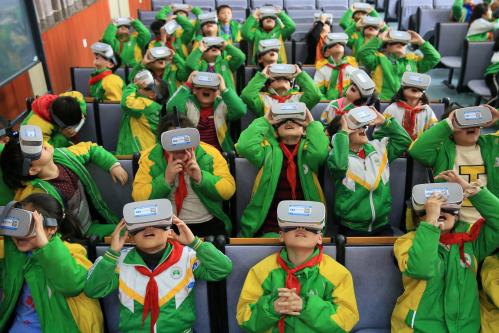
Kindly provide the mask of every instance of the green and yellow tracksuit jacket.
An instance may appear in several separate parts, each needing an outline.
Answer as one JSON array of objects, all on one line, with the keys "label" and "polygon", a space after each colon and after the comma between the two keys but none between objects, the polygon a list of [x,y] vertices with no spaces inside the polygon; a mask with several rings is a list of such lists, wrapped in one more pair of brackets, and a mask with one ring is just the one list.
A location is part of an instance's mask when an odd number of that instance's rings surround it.
[{"label": "green and yellow tracksuit jacket", "polygon": [[[477,239],[464,244],[464,256],[471,269],[460,260],[459,245],[455,244],[448,247],[439,242],[441,233],[439,228],[422,221],[416,231],[408,233],[397,240],[394,246],[394,253],[402,274],[404,292],[398,299],[393,312],[391,322],[391,331],[403,333],[422,332],[475,333],[480,331],[480,309],[476,275],[478,263],[493,252],[499,245],[499,199],[486,189],[482,189],[470,199],[486,220]],[[468,224],[458,220],[456,229],[467,231]]]},{"label": "green and yellow tracksuit jacket", "polygon": [[[99,101],[113,101],[117,102],[121,101],[124,86],[124,82],[122,78],[116,74],[112,74],[105,77],[96,83],[90,86],[90,96]],[[104,69],[102,70],[97,70],[92,73],[91,77],[98,75],[104,71],[109,69]]]},{"label": "green and yellow tracksuit jacket", "polygon": [[141,62],[142,58],[142,50],[146,48],[151,38],[151,35],[149,31],[140,20],[136,19],[131,22],[131,24],[135,31],[129,35],[129,40],[125,42],[121,42],[116,35],[119,28],[112,22],[109,24],[103,34],[102,41],[112,46],[114,53],[119,55],[122,61],[122,66],[130,66],[132,67]]},{"label": "green and yellow tracksuit jacket", "polygon": [[[358,321],[359,317],[351,273],[343,266],[324,253],[321,262],[315,266],[305,268],[295,273],[301,285],[300,296],[304,304],[299,316],[285,316],[285,332],[293,332],[297,333],[308,332],[318,332],[338,333],[349,332]],[[280,266],[277,261],[277,255],[281,257],[291,269],[295,266],[289,261],[286,249],[281,252],[272,254],[253,266],[249,271],[242,289],[237,308],[237,323],[247,332],[267,332],[278,333],[278,322],[282,316],[274,311],[274,303],[278,298],[278,288],[284,288],[287,274]],[[308,260],[319,254],[319,249],[315,250]]]},{"label": "green and yellow tracksuit jacket", "polygon": [[481,273],[482,290],[480,292],[480,302],[481,324],[481,333],[495,333],[499,328],[499,254],[495,254],[486,258],[482,264]]},{"label": "green and yellow tracksuit jacket", "polygon": [[231,20],[229,24],[231,31],[230,30],[230,35],[225,33],[220,22],[218,22],[219,33],[224,39],[227,35],[229,43],[236,43],[241,41],[241,25],[238,21],[234,20]]},{"label": "green and yellow tracksuit jacket", "polygon": [[336,197],[334,211],[341,224],[351,229],[366,232],[372,232],[389,224],[389,216],[391,209],[392,198],[390,189],[389,168],[389,163],[401,156],[411,143],[411,138],[403,128],[396,121],[388,119],[374,135],[375,139],[364,145],[365,158],[363,159],[349,149],[349,135],[344,131],[340,131],[333,136],[332,143],[332,149],[328,158],[328,166],[330,173],[333,177],[334,184],[326,184],[335,187]]},{"label": "green and yellow tracksuit jacket", "polygon": [[[219,151],[214,147],[208,144],[202,142],[195,150],[196,159],[202,173],[202,179],[201,184],[191,183],[192,188],[208,211],[214,216],[224,222],[228,235],[232,228],[230,219],[223,210],[223,201],[229,200],[235,192],[236,187],[234,179],[230,173],[228,165],[226,161]],[[164,157],[164,151],[160,143],[143,152],[139,161],[139,168],[134,179],[132,195],[134,201],[139,201],[165,198],[169,198],[172,191],[176,191],[165,180],[165,171],[167,167],[167,162]]]},{"label": "green and yellow tracksuit jacket", "polygon": [[[158,301],[160,310],[154,331],[165,333],[192,332],[192,327],[196,318],[194,291],[196,280],[219,281],[229,275],[232,269],[232,261],[209,243],[204,243],[197,237],[189,246],[181,246],[181,256],[179,261],[155,277],[158,289]],[[119,290],[120,306],[120,316],[119,327],[121,332],[150,333],[151,314],[147,315],[142,325],[142,317],[147,286],[149,278],[136,271],[136,267],[148,267],[135,248],[123,249],[120,254],[109,248],[107,252],[96,260],[89,273],[84,290],[89,297],[100,298],[107,296],[117,289]],[[158,265],[167,260],[171,253],[173,248],[172,244],[168,243],[164,254]]]},{"label": "green and yellow tracksuit jacket", "polygon": [[[473,12],[474,5],[468,4],[465,5],[463,0],[454,0],[454,2],[451,9],[451,15],[454,20],[458,22],[468,22],[470,21],[472,10]],[[492,0],[484,0],[483,3],[491,4]]]},{"label": "green and yellow tracksuit jacket", "polygon": [[[434,176],[442,172],[442,171],[454,169],[456,154],[456,146],[451,137],[453,133],[453,128],[451,122],[447,119],[439,122],[424,132],[414,141],[409,150],[410,155],[425,166],[433,169]],[[487,177],[487,189],[496,196],[499,196],[499,132],[484,135],[480,135],[477,143],[480,149],[485,168],[483,166],[469,167],[469,182],[477,181],[480,174],[486,173]],[[467,171],[462,170],[462,175]],[[468,203],[466,199],[465,205]]]},{"label": "green and yellow tracksuit jacket", "polygon": [[[170,96],[175,92],[182,82],[185,82],[189,76],[186,70],[185,59],[177,53],[175,53],[171,63],[167,63],[163,73],[162,80],[167,83],[168,89]],[[135,66],[129,75],[129,82],[133,82],[133,80],[137,73],[142,70],[147,69],[147,66],[141,63]]]},{"label": "green and yellow tracksuit jacket", "polygon": [[[353,57],[356,57],[359,50],[369,41],[365,39],[365,37],[363,33],[363,28],[360,29],[362,30],[358,30],[355,24],[352,24],[346,28],[344,32],[348,35],[349,39],[347,43],[347,47],[348,46],[351,48]],[[379,31],[383,31],[387,28],[383,28]]]},{"label": "green and yellow tracksuit jacket", "polygon": [[[355,22],[353,19],[353,12],[351,8],[349,8],[343,15],[340,20],[339,25],[345,30],[351,27],[352,25],[355,26]],[[369,16],[375,17],[379,17],[380,16],[378,12],[373,8],[371,12],[370,11]]]},{"label": "green and yellow tracksuit jacket", "polygon": [[[3,177],[3,173],[1,167],[0,169],[0,206],[4,206],[12,200],[14,196],[14,191],[5,184]],[[5,146],[3,143],[2,143],[0,143],[0,156]]]},{"label": "green and yellow tracksuit jacket", "polygon": [[321,99],[321,93],[311,77],[306,72],[302,72],[296,76],[296,83],[301,87],[301,92],[297,92],[292,89],[284,96],[278,96],[276,93],[262,92],[268,79],[264,74],[258,71],[243,90],[241,93],[241,98],[251,111],[260,117],[267,113],[273,104],[280,103],[281,98],[287,103],[304,102],[310,111]]},{"label": "green and yellow tracksuit jacket", "polygon": [[291,37],[296,28],[294,21],[282,10],[278,15],[275,26],[269,33],[261,28],[261,23],[252,15],[249,16],[241,27],[241,34],[243,39],[253,44],[251,60],[253,64],[257,63],[257,53],[259,42],[260,40],[271,39],[277,39],[281,40],[281,46],[279,52],[279,63],[287,63],[287,59],[284,44],[285,40]]},{"label": "green and yellow tracksuit jacket", "polygon": [[499,19],[495,19],[494,23],[482,18],[481,18],[472,22],[466,35],[466,39],[471,42],[492,41],[494,40],[494,31],[499,29]]},{"label": "green and yellow tracksuit jacket", "polygon": [[[354,57],[344,56],[339,63],[335,63],[332,57],[320,60],[316,63],[316,71],[314,77],[314,82],[321,92],[322,100],[332,100],[337,99],[343,96],[350,85],[350,74],[357,69],[358,65]],[[342,77],[341,88],[340,85],[340,67],[343,72]]]},{"label": "green and yellow tracksuit jacket", "polygon": [[[112,233],[116,224],[120,220],[108,207],[103,198],[96,183],[84,165],[90,163],[94,163],[107,172],[118,162],[116,158],[102,147],[90,142],[82,142],[67,148],[59,148],[55,149],[53,158],[55,163],[65,166],[74,172],[78,177],[84,187],[87,198],[100,216],[99,221],[95,221],[87,230],[82,230],[88,235],[106,236]],[[64,207],[65,203],[62,197],[56,188],[47,181],[37,178],[26,183],[26,187],[19,189],[16,193],[15,200],[20,201],[35,192],[43,192],[51,195]]]},{"label": "green and yellow tracksuit jacket", "polygon": [[[246,113],[247,109],[246,105],[236,93],[235,89],[228,88],[215,98],[213,105],[213,114],[215,127],[217,135],[218,141],[223,151],[228,153],[233,151],[234,145],[233,141],[230,135],[230,122],[238,120],[242,118]],[[195,127],[198,125],[201,114],[201,107],[196,97],[187,85],[183,85],[176,91],[167,104],[167,112],[173,112],[175,106],[179,112],[185,114]]]},{"label": "green and yellow tracksuit jacket", "polygon": [[[222,75],[224,79],[227,88],[235,91],[236,89],[234,77],[234,73],[244,64],[246,58],[243,52],[238,48],[230,44],[228,44],[223,53],[223,54],[217,57],[214,64],[215,73]],[[186,60],[187,77],[192,71],[199,71],[204,72],[208,71],[209,63],[203,59],[203,52],[198,48],[194,48]]]},{"label": "green and yellow tracksuit jacket", "polygon": [[[278,184],[284,158],[277,136],[276,131],[263,116],[253,121],[242,133],[235,147],[238,154],[247,159],[259,170],[254,183],[251,199],[241,218],[240,227],[242,237],[252,237],[260,229],[266,218]],[[326,162],[328,151],[328,139],[323,130],[323,125],[317,121],[313,121],[306,129],[306,135],[299,143],[297,169],[305,200],[325,202],[324,194],[318,179],[319,168]]]},{"label": "green and yellow tracksuit jacket", "polygon": [[140,95],[138,86],[132,82],[125,88],[121,102],[122,113],[120,130],[117,145],[116,154],[121,155],[129,155],[149,148],[156,143],[156,129],[158,125],[162,107],[159,103],[144,96]]},{"label": "green and yellow tracksuit jacket", "polygon": [[66,333],[71,332],[98,333],[104,331],[102,314],[98,301],[90,299],[82,293],[91,263],[86,257],[86,249],[80,245],[63,242],[58,235],[54,235],[46,245],[33,251],[31,256],[19,251],[10,237],[5,237],[4,241],[0,241],[0,288],[3,292],[3,296],[0,300],[0,332],[8,331],[10,319],[15,316],[15,312],[24,283],[28,285],[40,323],[42,332]]},{"label": "green and yellow tracksuit jacket", "polygon": [[[22,125],[34,125],[40,127],[44,138],[44,142],[47,142],[55,148],[62,147],[67,147],[72,145],[72,142],[61,133],[59,127],[52,121],[51,108],[54,96],[48,94],[37,98],[33,103],[32,110],[24,120],[23,119]],[[61,97],[66,96],[75,98],[80,105],[82,115],[86,116],[87,115],[85,99],[81,93],[77,91],[68,91],[57,96]]]},{"label": "green and yellow tracksuit jacket", "polygon": [[390,100],[397,92],[400,88],[401,80],[403,73],[407,71],[426,73],[438,64],[440,60],[440,55],[436,49],[427,41],[418,49],[423,53],[423,57],[417,55],[413,53],[408,53],[400,58],[396,58],[390,55],[385,54],[379,51],[383,43],[378,37],[374,37],[365,44],[358,52],[357,57],[360,63],[372,72],[372,77],[376,87],[376,91],[382,101]]}]

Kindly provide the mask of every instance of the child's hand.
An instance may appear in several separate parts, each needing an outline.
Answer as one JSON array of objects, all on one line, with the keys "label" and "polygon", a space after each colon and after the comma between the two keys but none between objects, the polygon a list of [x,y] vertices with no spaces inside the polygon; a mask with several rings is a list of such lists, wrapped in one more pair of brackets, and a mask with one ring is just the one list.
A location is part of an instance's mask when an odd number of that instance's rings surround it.
[{"label": "child's hand", "polygon": [[171,234],[173,239],[184,245],[187,245],[192,243],[195,239],[195,237],[192,232],[186,224],[176,216],[174,215],[173,214],[173,219],[172,221],[174,225],[176,225],[179,231],[179,235],[173,232]]},{"label": "child's hand", "polygon": [[173,20],[176,20],[177,16],[178,15],[172,15],[167,18],[167,22],[169,22]]},{"label": "child's hand", "polygon": [[386,119],[383,114],[382,114],[373,107],[370,108],[376,113],[377,117],[373,122],[372,125],[376,126],[380,126],[383,125]]},{"label": "child's hand", "polygon": [[224,78],[223,77],[221,74],[217,74],[217,77],[218,75],[220,81],[220,85],[219,88],[220,92],[224,92],[226,89],[227,91],[227,89]]},{"label": "child's hand", "polygon": [[306,111],[306,116],[305,120],[302,121],[298,121],[298,123],[305,128],[308,127],[309,124],[314,121],[313,116],[309,110],[307,108]]},{"label": "child's hand", "polygon": [[258,8],[254,11],[253,15],[256,20],[260,20],[260,17],[261,13],[259,8]]},{"label": "child's hand", "polygon": [[278,124],[280,122],[279,120],[275,120],[273,119],[271,111],[269,110],[264,116],[264,117],[269,123],[269,124],[273,126],[274,125]]},{"label": "child's hand", "polygon": [[340,120],[341,130],[347,133],[347,134],[351,134],[353,131],[348,127],[348,123],[347,120],[346,115],[343,115]]},{"label": "child's hand", "polygon": [[122,236],[121,234],[122,230],[126,227],[125,221],[123,218],[116,226],[111,236],[111,244],[110,246],[112,250],[116,252],[120,252],[124,245],[128,236],[128,231],[126,230]]},{"label": "child's hand", "polygon": [[291,311],[290,315],[299,315],[301,312],[303,308],[303,301],[300,296],[296,293],[296,289],[294,288],[292,289],[291,290],[291,296],[288,298],[290,302],[290,306],[289,308]]},{"label": "child's hand", "polygon": [[34,227],[36,235],[34,236],[35,238],[35,242],[36,248],[41,248],[47,244],[48,243],[48,239],[45,233],[45,231],[43,225],[43,219],[42,215],[35,210],[33,213]]},{"label": "child's hand", "polygon": [[115,183],[119,182],[121,185],[125,185],[127,183],[128,179],[128,174],[123,168],[121,165],[115,165],[110,171],[110,173],[114,183]]},{"label": "child's hand", "polygon": [[361,17],[355,24],[357,29],[360,30],[361,26],[362,28],[363,21],[363,17]]},{"label": "child's hand", "polygon": [[168,163],[167,167],[165,171],[165,180],[168,185],[173,186],[174,183],[178,173],[182,172],[183,171],[184,165],[183,161],[179,160],[180,159],[173,160],[173,154],[169,154],[168,157]]},{"label": "child's hand", "polygon": [[425,204],[426,218],[425,217],[426,222],[438,227],[440,227],[440,223],[438,221],[441,211],[441,206],[447,201],[445,197],[440,193],[434,192],[428,199]]},{"label": "child's hand", "polygon": [[270,78],[269,69],[269,65],[265,66],[263,70],[261,72],[266,78]]},{"label": "child's hand", "polygon": [[193,147],[192,150],[188,152],[189,158],[186,164],[185,169],[190,178],[194,180],[195,182],[199,184],[201,182],[202,178],[202,173],[197,161]]},{"label": "child's hand", "polygon": [[[301,310],[302,304],[301,297],[299,302],[296,297],[300,298],[296,294],[296,289],[280,288],[279,287],[278,292],[279,297],[274,303],[274,309],[276,313],[295,316],[299,315]],[[301,309],[298,311],[294,309]]]},{"label": "child's hand", "polygon": [[489,127],[494,126],[494,125],[499,119],[499,110],[489,105],[485,104],[480,106],[486,107],[491,111],[492,115],[492,120],[483,127]]},{"label": "child's hand", "polygon": [[388,40],[388,34],[390,30],[391,29],[388,29],[383,32],[381,32],[378,36],[379,39],[383,42],[389,41]]},{"label": "child's hand", "polygon": [[458,184],[465,190],[472,187],[472,185],[471,185],[463,179],[453,170],[447,170],[442,172],[433,178],[436,180],[443,180],[447,182],[457,183]]},{"label": "child's hand", "polygon": [[222,51],[225,50],[228,45],[228,43],[225,39],[222,43],[221,48]]},{"label": "child's hand", "polygon": [[417,32],[410,30],[406,31],[411,35],[411,38],[410,43],[416,45],[420,46],[424,44],[425,42],[425,41]]},{"label": "child's hand", "polygon": [[202,39],[199,43],[199,46],[198,47],[200,51],[204,53],[208,48],[206,44]]},{"label": "child's hand", "polygon": [[295,75],[294,73],[293,77],[294,77],[298,76],[302,71],[302,69],[297,64],[294,65],[296,69]]},{"label": "child's hand", "polygon": [[187,82],[187,83],[191,84],[193,83],[193,79],[198,73],[198,71],[193,71],[189,76]]}]

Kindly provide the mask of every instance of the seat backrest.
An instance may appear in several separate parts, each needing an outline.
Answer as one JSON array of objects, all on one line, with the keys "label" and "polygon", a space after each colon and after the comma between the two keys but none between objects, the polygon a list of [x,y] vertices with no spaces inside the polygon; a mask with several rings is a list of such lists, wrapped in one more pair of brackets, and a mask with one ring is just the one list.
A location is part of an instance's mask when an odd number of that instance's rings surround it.
[{"label": "seat backrest", "polygon": [[322,186],[324,194],[326,201],[327,223],[327,231],[331,230],[331,228],[336,222],[336,217],[334,213],[335,211],[335,192],[334,179],[330,173],[328,168],[326,164],[323,171],[323,179]]},{"label": "seat backrest", "polygon": [[118,183],[114,183],[111,176],[107,170],[104,170],[92,163],[87,166],[88,171],[96,183],[101,193],[104,200],[108,206],[117,216],[122,217],[123,207],[125,204],[133,201],[131,194],[132,193],[133,175],[133,163],[131,158],[129,159],[123,159],[118,161],[126,171],[128,175],[128,182],[123,186]]},{"label": "seat backrest", "polygon": [[250,201],[254,182],[256,178],[258,172],[257,168],[250,163],[246,158],[238,157],[234,158],[235,168],[235,173],[234,177],[237,185],[236,192],[232,199],[234,204],[231,206],[233,210],[232,215],[236,220],[237,225],[239,225],[241,220],[242,215],[246,207]]},{"label": "seat backrest", "polygon": [[450,18],[449,9],[440,9],[422,8],[418,8],[417,13],[417,31],[422,37],[429,32],[434,30],[436,23],[441,22],[451,22]]},{"label": "seat backrest", "polygon": [[[445,9],[448,11],[452,6],[455,1],[453,0],[434,0],[433,3],[435,9]],[[473,3],[478,3],[478,1],[473,1]]]},{"label": "seat backrest", "polygon": [[468,28],[468,23],[438,22],[435,29],[435,35],[436,47],[442,57],[447,56],[462,56],[463,50],[464,41]]},{"label": "seat backrest", "polygon": [[407,158],[398,158],[390,163],[390,184],[392,199],[392,207],[390,217],[390,224],[394,227],[400,229],[405,225],[405,214],[404,210],[406,182],[407,162]]},{"label": "seat backrest", "polygon": [[252,121],[256,119],[255,113],[254,113],[250,110],[248,110],[244,116],[240,119],[240,122],[241,126],[240,127],[242,132],[244,130],[250,125]]},{"label": "seat backrest", "polygon": [[121,119],[122,115],[121,106],[119,103],[99,103],[98,108],[100,125],[101,129],[102,146],[108,150],[114,152],[116,149],[118,139],[119,131],[121,127]]},{"label": "seat backrest", "polygon": [[430,106],[434,112],[438,120],[441,120],[443,115],[445,112],[446,104],[444,103],[439,102],[435,103],[430,103]]},{"label": "seat backrest", "polygon": [[300,63],[304,64],[307,60],[308,54],[308,50],[306,41],[295,41],[294,44],[294,63]]},{"label": "seat backrest", "polygon": [[96,122],[95,114],[94,105],[93,103],[86,103],[87,116],[84,125],[78,133],[78,138],[80,142],[90,141],[95,143],[99,143],[98,138]]},{"label": "seat backrest", "polygon": [[394,262],[393,255],[393,246],[384,245],[382,246],[346,246],[345,251],[345,266],[351,273],[353,277],[356,298],[360,316],[360,320],[354,328],[352,332],[358,331],[362,329],[372,332],[381,332],[382,328],[389,332],[390,326],[390,319],[397,297],[402,294],[401,274]]},{"label": "seat backrest", "polygon": [[252,9],[260,8],[261,7],[267,5],[280,6],[278,7],[283,8],[283,0],[250,0],[251,8]]},{"label": "seat backrest", "polygon": [[[152,4],[153,10],[159,10],[163,7],[171,4],[173,2],[170,0],[152,0]],[[178,3],[183,3],[183,1],[179,1]]]},{"label": "seat backrest", "polygon": [[316,67],[314,66],[303,66],[302,69],[302,71],[304,71],[313,79],[315,75],[316,69]]},{"label": "seat backrest", "polygon": [[[332,32],[336,33],[343,32],[344,32],[344,29],[338,24],[340,23],[333,23]],[[332,11],[327,11],[330,12]]]},{"label": "seat backrest", "polygon": [[85,96],[90,96],[89,86],[88,82],[91,74],[96,68],[90,67],[72,67],[71,70],[72,89],[81,92]]},{"label": "seat backrest", "polygon": [[312,27],[312,23],[311,22],[308,22],[304,23],[297,23],[296,26],[295,32],[303,32],[307,33],[311,28]]},{"label": "seat backrest", "polygon": [[246,0],[216,0],[216,3],[217,7],[223,4],[227,4],[227,5],[231,6],[232,9],[242,9],[246,10],[248,7],[248,1]]},{"label": "seat backrest", "polygon": [[[343,12],[347,10],[349,6],[349,1],[347,0],[317,0],[317,8],[320,9],[329,10],[333,9],[333,10],[337,9],[341,9],[345,10]],[[333,16],[334,20],[339,20],[341,16]]]},{"label": "seat backrest", "polygon": [[384,0],[384,7],[385,17],[385,21],[392,20],[397,18],[397,1],[399,0]]},{"label": "seat backrest", "polygon": [[418,184],[422,184],[431,182],[430,181],[428,171],[426,167],[419,162],[413,159],[411,159],[409,163],[412,163],[412,169],[411,184],[407,184],[410,186],[411,191],[412,191],[412,187]]},{"label": "seat backrest", "polygon": [[401,30],[407,30],[409,23],[409,17],[414,14],[415,14],[418,8],[424,8],[433,9],[433,0],[401,0],[401,6],[400,13],[398,16],[398,24],[399,22],[398,29]]},{"label": "seat backrest", "polygon": [[320,121],[320,117],[326,108],[328,106],[329,102],[319,102],[310,110],[314,120]]},{"label": "seat backrest", "polygon": [[[268,256],[280,250],[282,246],[256,245],[229,245],[225,247],[225,253],[231,260],[233,264],[233,268],[232,272],[227,279],[227,304],[228,312],[229,332],[234,333],[244,332],[238,325],[236,319],[237,305],[242,288],[250,268]],[[336,247],[333,245],[324,245],[324,253],[336,259]]]},{"label": "seat backrest", "polygon": [[284,41],[284,46],[287,59],[287,62],[290,63],[292,62],[293,58],[293,46],[292,41]]},{"label": "seat backrest", "polygon": [[[288,12],[288,16],[289,14],[289,10],[311,10],[315,11],[316,5],[315,0],[284,0],[284,7]],[[313,12],[311,17],[309,15],[309,20],[310,22],[313,18]]]},{"label": "seat backrest", "polygon": [[244,72],[244,85],[243,90],[247,85],[250,80],[251,80],[258,70],[258,67],[252,66],[246,66]]},{"label": "seat backrest", "polygon": [[185,0],[184,3],[187,4],[191,5],[194,7],[196,6],[201,8],[202,10],[206,12],[209,11],[214,10],[216,6],[215,1],[216,0]]},{"label": "seat backrest", "polygon": [[233,8],[232,11],[232,15],[233,20],[235,20],[241,23],[243,23],[246,19],[247,15],[246,13],[246,9]]},{"label": "seat backrest", "polygon": [[[287,13],[290,18],[297,24],[303,24],[308,23],[309,27],[309,31],[312,26],[313,19],[313,15],[318,11],[315,9],[302,8],[298,7],[298,8],[291,9],[287,9]],[[300,6],[300,0],[297,0],[296,6]]]},{"label": "seat backrest", "polygon": [[390,104],[391,103],[385,102],[380,102],[380,108],[379,112],[383,113]]},{"label": "seat backrest", "polygon": [[468,82],[472,80],[482,80],[484,72],[487,67],[490,63],[490,60],[493,54],[493,50],[494,42],[472,42],[464,41],[464,50],[460,74],[457,88],[459,92],[463,90],[467,87]]}]

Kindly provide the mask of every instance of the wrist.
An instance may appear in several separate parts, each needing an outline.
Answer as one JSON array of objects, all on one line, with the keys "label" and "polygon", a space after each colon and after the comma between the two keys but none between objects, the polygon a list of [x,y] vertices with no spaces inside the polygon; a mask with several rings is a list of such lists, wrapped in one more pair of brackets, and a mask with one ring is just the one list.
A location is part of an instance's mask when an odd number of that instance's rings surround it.
[{"label": "wrist", "polygon": [[121,166],[120,161],[119,163],[118,161],[114,163],[109,169],[109,171],[110,171],[116,167]]},{"label": "wrist", "polygon": [[186,245],[189,247],[193,249],[193,250],[197,250],[199,247],[203,242],[199,237],[195,236],[194,235],[193,241]]}]

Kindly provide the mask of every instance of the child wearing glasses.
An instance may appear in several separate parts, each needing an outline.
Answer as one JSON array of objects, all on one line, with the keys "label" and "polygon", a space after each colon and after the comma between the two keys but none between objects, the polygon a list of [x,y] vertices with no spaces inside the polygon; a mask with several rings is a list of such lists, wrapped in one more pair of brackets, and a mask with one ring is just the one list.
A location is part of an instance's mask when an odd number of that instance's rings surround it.
[{"label": "child wearing glasses", "polygon": [[243,286],[237,307],[237,322],[247,332],[349,332],[359,319],[351,273],[347,269],[323,252],[322,241],[322,233],[325,217],[325,206],[319,202],[289,200],[280,202],[277,208],[277,219],[279,227],[279,237],[284,246],[280,251],[265,258],[250,269]]}]

